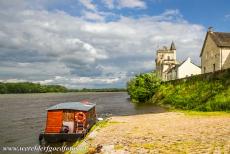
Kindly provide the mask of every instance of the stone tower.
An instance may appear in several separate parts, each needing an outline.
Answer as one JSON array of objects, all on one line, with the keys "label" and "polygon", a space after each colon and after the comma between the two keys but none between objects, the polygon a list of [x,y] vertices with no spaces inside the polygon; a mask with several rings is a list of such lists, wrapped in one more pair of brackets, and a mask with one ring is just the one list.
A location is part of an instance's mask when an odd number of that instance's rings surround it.
[{"label": "stone tower", "polygon": [[173,66],[174,68],[177,63],[176,60],[176,48],[174,42],[172,41],[170,48],[168,48],[165,46],[162,48],[157,50],[156,55],[155,64],[156,62],[156,70],[157,76],[161,78],[164,81],[168,80],[167,79],[167,73]]}]

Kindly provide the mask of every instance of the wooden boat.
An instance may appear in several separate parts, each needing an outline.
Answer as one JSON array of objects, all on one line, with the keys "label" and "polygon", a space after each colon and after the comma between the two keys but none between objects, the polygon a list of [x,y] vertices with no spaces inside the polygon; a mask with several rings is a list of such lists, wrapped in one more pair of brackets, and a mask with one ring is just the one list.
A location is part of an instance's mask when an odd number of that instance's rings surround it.
[{"label": "wooden boat", "polygon": [[85,136],[86,134],[90,129],[96,122],[96,117],[95,106],[97,105],[92,103],[85,101],[81,102],[70,102],[62,103],[52,106],[47,109],[47,114],[46,127],[44,132],[39,135],[39,139],[40,143],[43,139],[47,142],[53,142],[70,141],[74,141]]}]

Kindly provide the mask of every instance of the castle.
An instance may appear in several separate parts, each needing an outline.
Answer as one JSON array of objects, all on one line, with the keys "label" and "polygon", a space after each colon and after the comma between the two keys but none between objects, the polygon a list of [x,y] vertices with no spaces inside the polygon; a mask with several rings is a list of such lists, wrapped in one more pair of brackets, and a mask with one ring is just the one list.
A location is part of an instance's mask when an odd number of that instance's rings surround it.
[{"label": "castle", "polygon": [[167,48],[165,45],[162,49],[158,49],[157,52],[155,61],[156,65],[156,72],[157,76],[161,78],[163,81],[167,80],[167,73],[171,68],[175,67],[178,62],[176,60],[176,48],[174,42],[172,42],[170,48]]},{"label": "castle", "polygon": [[184,61],[180,63],[177,61],[176,56],[176,48],[174,42],[172,42],[170,48],[167,48],[165,45],[162,49],[158,49],[156,53],[156,57],[155,61],[156,65],[156,75],[164,81],[173,80],[190,76],[201,74],[201,68],[192,62],[190,57],[189,57]]}]

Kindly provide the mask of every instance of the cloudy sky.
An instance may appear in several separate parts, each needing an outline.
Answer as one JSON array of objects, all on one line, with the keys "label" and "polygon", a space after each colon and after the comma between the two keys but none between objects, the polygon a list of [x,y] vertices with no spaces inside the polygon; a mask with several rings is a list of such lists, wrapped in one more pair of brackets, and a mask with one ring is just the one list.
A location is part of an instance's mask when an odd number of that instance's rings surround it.
[{"label": "cloudy sky", "polygon": [[70,88],[82,88],[125,87],[127,80],[134,75],[143,72],[147,72],[153,70],[155,66],[154,62],[156,49],[164,45],[169,46],[173,39],[177,48],[177,59],[181,61],[190,56],[195,63],[200,64],[199,53],[208,27],[213,26],[216,31],[229,31],[230,23],[230,1],[224,0],[149,0],[39,0],[0,0],[0,81],[9,82],[29,81],[34,82],[39,82],[43,84],[60,84]]}]

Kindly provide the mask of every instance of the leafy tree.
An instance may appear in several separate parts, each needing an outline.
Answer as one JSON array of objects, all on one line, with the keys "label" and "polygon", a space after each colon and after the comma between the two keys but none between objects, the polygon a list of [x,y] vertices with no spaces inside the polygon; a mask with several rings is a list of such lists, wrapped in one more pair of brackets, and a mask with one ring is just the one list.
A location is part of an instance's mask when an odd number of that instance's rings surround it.
[{"label": "leafy tree", "polygon": [[155,93],[161,82],[161,81],[156,75],[154,72],[150,72],[152,73],[148,73],[137,75],[127,83],[127,90],[133,102],[145,102],[149,100]]}]

